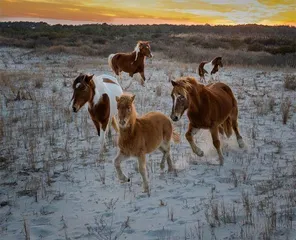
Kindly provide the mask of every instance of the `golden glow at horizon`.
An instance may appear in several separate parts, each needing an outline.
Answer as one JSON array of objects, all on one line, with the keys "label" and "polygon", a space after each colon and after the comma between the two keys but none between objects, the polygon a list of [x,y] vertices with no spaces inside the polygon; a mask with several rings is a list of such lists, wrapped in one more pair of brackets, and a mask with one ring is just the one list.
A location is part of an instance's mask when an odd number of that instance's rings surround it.
[{"label": "golden glow at horizon", "polygon": [[157,0],[153,1],[141,0],[130,0],[124,1],[120,0],[87,0],[83,1],[69,0],[62,1],[60,0],[1,0],[0,7],[0,18],[22,19],[31,18],[51,19],[62,20],[100,22],[104,22],[116,24],[156,24],[160,23],[183,24],[227,24],[229,25],[254,23],[272,25],[291,25],[296,26],[296,20],[295,16],[296,10],[296,0],[197,0],[193,1],[183,0]]}]

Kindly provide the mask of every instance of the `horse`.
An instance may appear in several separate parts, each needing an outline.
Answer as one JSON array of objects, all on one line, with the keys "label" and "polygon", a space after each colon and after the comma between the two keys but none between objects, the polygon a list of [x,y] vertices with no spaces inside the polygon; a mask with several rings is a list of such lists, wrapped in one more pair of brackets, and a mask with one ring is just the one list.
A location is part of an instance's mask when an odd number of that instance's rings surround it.
[{"label": "horse", "polygon": [[77,113],[88,101],[88,111],[91,118],[96,128],[98,136],[100,137],[100,155],[104,152],[105,137],[107,130],[110,130],[110,124],[117,133],[119,131],[115,116],[117,112],[116,107],[116,97],[120,96],[123,92],[121,87],[118,82],[117,79],[112,76],[105,74],[97,76],[84,74],[81,73],[74,81],[72,87],[73,88],[72,105],[73,112]]},{"label": "horse", "polygon": [[[244,142],[238,128],[238,110],[237,101],[230,87],[225,84],[220,82],[207,85],[206,86],[200,83],[195,79],[191,77],[181,77],[175,81],[171,81],[173,88],[171,94],[173,102],[171,117],[172,121],[179,121],[185,111],[187,108],[187,115],[189,119],[189,124],[188,129],[185,135],[194,153],[199,156],[203,156],[204,154],[202,150],[194,143],[193,138],[194,134],[196,134],[199,129],[209,129],[211,133],[213,144],[217,151],[219,158],[220,165],[223,165],[224,159],[220,146],[220,142],[218,132],[223,134],[225,133],[228,138],[232,135],[232,128],[234,131],[240,148],[244,148]],[[182,103],[179,98],[183,98],[183,107],[179,105]],[[189,105],[184,107],[184,101]]]},{"label": "horse", "polygon": [[118,145],[119,149],[117,155],[114,160],[114,164],[118,177],[121,182],[127,182],[129,180],[123,173],[119,164],[124,160],[131,157],[136,157],[138,161],[138,168],[143,180],[143,184],[144,192],[149,192],[149,188],[146,171],[146,160],[145,155],[159,149],[163,154],[163,156],[159,167],[163,170],[165,166],[165,160],[167,161],[169,173],[174,170],[171,158],[170,151],[170,141],[172,140],[177,144],[180,140],[180,136],[174,131],[171,120],[167,116],[160,112],[150,112],[138,118],[137,115],[134,103],[135,95],[125,93],[119,97],[116,97],[119,123],[119,132]]},{"label": "horse", "polygon": [[[200,77],[200,81],[206,83],[205,74],[209,74],[210,73],[212,79],[215,77],[212,75],[216,75],[218,74],[219,67],[223,67],[222,58],[223,57],[217,57],[212,60],[213,61],[208,62],[204,61],[199,64],[198,71]],[[217,75],[216,77],[217,80]]]},{"label": "horse", "polygon": [[146,79],[144,73],[144,65],[145,57],[152,58],[153,56],[151,52],[151,48],[149,42],[147,41],[138,41],[138,42],[133,52],[129,53],[122,53],[110,54],[108,57],[108,63],[111,68],[116,75],[120,76],[122,71],[123,71],[130,74],[128,75],[132,78],[135,73],[140,73],[142,80],[141,78],[141,83],[143,86]]}]

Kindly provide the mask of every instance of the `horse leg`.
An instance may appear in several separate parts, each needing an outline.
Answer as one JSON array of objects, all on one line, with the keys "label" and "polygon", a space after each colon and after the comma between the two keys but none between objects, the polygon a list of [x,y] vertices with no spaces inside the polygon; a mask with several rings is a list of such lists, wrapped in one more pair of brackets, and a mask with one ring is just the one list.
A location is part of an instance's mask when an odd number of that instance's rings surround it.
[{"label": "horse leg", "polygon": [[168,171],[170,172],[174,170],[174,169],[171,158],[170,151],[170,143],[163,143],[159,148],[159,149],[163,154],[163,155],[160,165],[161,170],[163,170],[165,166],[164,167],[165,163],[165,159],[167,161],[168,167]]},{"label": "horse leg", "polygon": [[95,126],[96,127],[98,136],[100,136],[100,123],[93,119],[92,119]]},{"label": "horse leg", "polygon": [[107,133],[108,131],[108,138],[111,139],[112,139],[111,127],[112,123],[112,118],[109,118],[108,125],[106,131]]},{"label": "horse leg", "polygon": [[142,177],[143,181],[143,186],[144,192],[149,192],[149,187],[147,179],[146,165],[146,161],[145,156],[143,153],[142,155],[138,157],[138,161],[139,171]]},{"label": "horse leg", "polygon": [[116,119],[114,115],[112,118],[112,123],[111,123],[114,130],[117,132],[119,131],[118,125]]},{"label": "horse leg", "polygon": [[108,126],[108,120],[110,119],[105,120],[103,123],[102,121],[102,125],[100,131],[100,155],[102,156],[103,153],[105,148],[105,139]]},{"label": "horse leg", "polygon": [[225,135],[223,134],[225,133],[223,128],[220,124],[219,128],[219,132],[221,135]]},{"label": "horse leg", "polygon": [[239,130],[238,129],[237,115],[238,115],[237,107],[232,117],[232,127],[235,133],[239,147],[241,148],[245,147],[243,146],[245,145],[241,135],[240,134]]},{"label": "horse leg", "polygon": [[119,150],[117,154],[117,155],[114,160],[114,164],[117,174],[118,177],[121,182],[128,182],[129,180],[123,173],[121,169],[121,166],[120,165],[123,160],[127,159],[127,156],[123,155],[125,154],[122,154],[120,150]]},{"label": "horse leg", "polygon": [[141,85],[144,86],[145,86],[145,82],[146,78],[145,77],[144,72],[145,71],[141,72],[140,73],[142,79],[141,80]]},{"label": "horse leg", "polygon": [[99,153],[101,157],[104,151],[105,143],[105,132],[101,127],[100,132],[100,148]]},{"label": "horse leg", "polygon": [[218,127],[213,127],[215,128],[211,128],[210,130],[212,138],[213,144],[215,147],[219,156],[219,159],[220,165],[223,165],[224,159],[220,146],[220,141],[218,135]]},{"label": "horse leg", "polygon": [[191,124],[192,123],[190,123],[187,131],[185,135],[185,136],[191,147],[193,152],[197,155],[201,157],[204,155],[203,151],[198,147],[197,146],[194,142],[193,139],[194,133],[195,135],[197,131],[196,130],[198,129],[194,129]]},{"label": "horse leg", "polygon": [[160,169],[163,170],[164,170],[165,166],[165,162],[166,158],[165,153],[166,153],[163,147],[161,146],[160,145],[159,149],[163,154],[163,155],[160,165]]}]

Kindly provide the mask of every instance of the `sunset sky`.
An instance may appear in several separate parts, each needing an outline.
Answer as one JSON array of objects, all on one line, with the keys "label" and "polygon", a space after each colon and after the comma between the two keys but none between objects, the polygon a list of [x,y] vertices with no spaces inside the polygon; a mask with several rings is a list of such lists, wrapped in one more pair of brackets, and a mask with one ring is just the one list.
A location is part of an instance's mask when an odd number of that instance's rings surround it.
[{"label": "sunset sky", "polygon": [[252,23],[272,25],[291,25],[296,26],[296,0],[191,0],[148,0],[87,0],[83,1],[71,0],[0,0],[0,21],[45,21],[51,24],[59,23],[64,24],[101,23],[105,22],[111,24],[158,24],[162,23],[175,24],[203,24],[207,23],[212,25],[223,24],[245,24]]}]

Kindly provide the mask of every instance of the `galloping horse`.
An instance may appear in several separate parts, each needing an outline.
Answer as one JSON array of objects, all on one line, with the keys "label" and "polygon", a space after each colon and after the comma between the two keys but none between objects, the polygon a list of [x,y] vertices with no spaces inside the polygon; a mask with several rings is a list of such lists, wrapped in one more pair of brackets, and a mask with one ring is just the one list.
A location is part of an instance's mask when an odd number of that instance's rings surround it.
[{"label": "galloping horse", "polygon": [[223,57],[217,57],[212,60],[213,61],[208,62],[204,61],[199,64],[198,72],[200,77],[200,81],[206,83],[205,76],[205,74],[210,74],[212,79],[215,74],[216,76],[219,69],[219,67],[223,67],[222,58]]},{"label": "galloping horse", "polygon": [[99,76],[80,74],[74,81],[72,86],[74,90],[72,98],[72,108],[74,112],[78,112],[88,101],[88,110],[91,118],[97,130],[97,132],[100,137],[100,154],[104,153],[103,152],[106,132],[111,129],[110,128],[111,123],[116,132],[118,132],[118,128],[115,116],[117,112],[116,109],[116,101],[115,97],[120,96],[123,92],[116,78],[109,75],[104,74]]},{"label": "galloping horse", "polygon": [[141,117],[137,117],[136,108],[135,110],[134,101],[135,95],[124,94],[119,97],[116,97],[119,122],[119,137],[118,142],[119,150],[114,162],[118,177],[123,182],[130,181],[123,173],[120,166],[120,162],[130,157],[137,157],[138,161],[138,168],[143,180],[143,184],[144,192],[149,192],[146,170],[146,163],[145,154],[153,152],[158,148],[163,153],[163,157],[160,165],[161,169],[164,169],[165,161],[166,159],[168,166],[168,170],[169,172],[174,170],[170,154],[170,142],[172,138],[176,142],[180,142],[180,137],[173,129],[172,123],[168,117],[159,112],[150,112]]},{"label": "galloping horse", "polygon": [[[188,77],[183,77],[175,81],[171,81],[173,88],[171,95],[173,102],[171,117],[172,121],[178,121],[182,116],[185,110],[187,109],[187,113],[189,120],[189,125],[185,136],[191,146],[193,152],[199,156],[203,156],[203,151],[193,142],[193,135],[200,129],[209,129],[211,133],[213,144],[215,147],[219,156],[220,165],[223,165],[224,158],[220,146],[220,141],[218,135],[219,130],[223,135],[224,131],[228,138],[232,135],[232,128],[236,135],[237,141],[240,148],[244,147],[244,143],[238,129],[238,110],[236,98],[234,96],[232,91],[229,86],[223,83],[218,83],[210,84],[206,86],[197,82],[194,78]],[[188,110],[186,105],[183,104],[188,104]]]},{"label": "galloping horse", "polygon": [[129,53],[122,53],[110,54],[108,58],[108,61],[109,65],[116,75],[120,76],[122,71],[123,71],[130,74],[128,75],[132,78],[135,73],[140,73],[141,77],[142,77],[141,82],[143,86],[146,79],[144,73],[144,63],[145,57],[147,57],[152,58],[153,56],[151,52],[151,50],[149,42],[145,41],[138,41],[138,42],[133,52]]}]

